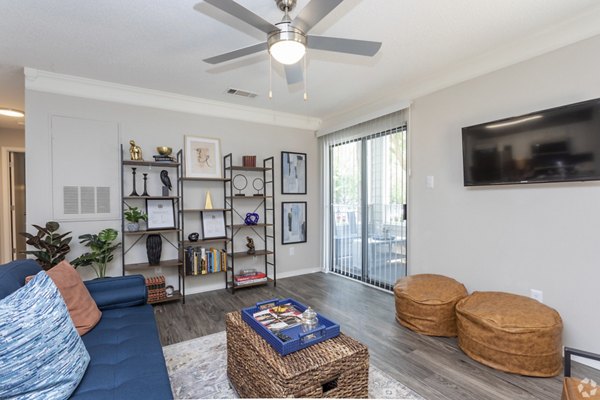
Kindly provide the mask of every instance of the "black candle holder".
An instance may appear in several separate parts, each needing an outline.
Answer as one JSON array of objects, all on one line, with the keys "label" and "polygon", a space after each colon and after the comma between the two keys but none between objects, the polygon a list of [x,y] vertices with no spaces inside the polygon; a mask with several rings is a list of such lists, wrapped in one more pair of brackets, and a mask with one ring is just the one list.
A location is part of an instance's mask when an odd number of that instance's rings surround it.
[{"label": "black candle holder", "polygon": [[133,189],[130,195],[131,196],[139,196],[139,195],[136,190],[136,168],[134,167],[132,167],[132,173],[133,185]]},{"label": "black candle holder", "polygon": [[143,173],[144,189],[142,196],[150,196],[147,191],[147,177],[148,173]]}]

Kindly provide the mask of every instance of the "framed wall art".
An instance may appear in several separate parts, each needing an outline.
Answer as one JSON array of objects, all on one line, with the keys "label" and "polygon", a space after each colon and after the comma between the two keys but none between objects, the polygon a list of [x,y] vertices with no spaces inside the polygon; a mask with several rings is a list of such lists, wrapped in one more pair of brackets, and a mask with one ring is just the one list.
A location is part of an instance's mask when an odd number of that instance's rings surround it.
[{"label": "framed wall art", "polygon": [[281,188],[282,194],[307,194],[306,185],[306,166],[307,156],[305,153],[285,152],[281,152],[281,171],[282,169],[281,178],[282,176]]},{"label": "framed wall art", "polygon": [[185,136],[184,151],[185,173],[185,177],[198,178],[222,178],[221,163],[221,158],[220,141],[217,139],[205,138],[190,136]]},{"label": "framed wall art", "polygon": [[225,211],[221,210],[209,211],[205,210],[201,212],[201,222],[203,239],[209,239],[226,238]]},{"label": "framed wall art", "polygon": [[282,202],[282,244],[302,243],[307,241],[307,223],[306,219],[307,206],[307,202]]},{"label": "framed wall art", "polygon": [[152,230],[175,229],[176,227],[175,221],[174,200],[172,199],[146,199],[147,225],[147,230]]}]

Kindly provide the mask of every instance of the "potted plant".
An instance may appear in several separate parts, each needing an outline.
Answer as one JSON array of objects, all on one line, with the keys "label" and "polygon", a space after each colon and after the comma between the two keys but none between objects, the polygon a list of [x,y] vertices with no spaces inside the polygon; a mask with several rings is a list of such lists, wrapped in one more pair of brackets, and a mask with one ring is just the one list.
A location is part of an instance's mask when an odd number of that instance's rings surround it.
[{"label": "potted plant", "polygon": [[124,211],[124,217],[128,222],[126,226],[126,231],[134,232],[139,230],[139,220],[147,221],[147,214],[136,207],[129,207],[128,210]]},{"label": "potted plant", "polygon": [[46,223],[44,227],[33,224],[32,226],[38,230],[36,236],[26,232],[19,233],[26,238],[26,244],[38,249],[24,251],[23,254],[30,254],[35,256],[37,262],[41,265],[44,270],[48,270],[64,260],[66,255],[70,250],[69,244],[73,237],[67,237],[71,232],[61,234],[57,232],[60,227],[59,223],[52,221]]},{"label": "potted plant", "polygon": [[97,234],[87,234],[79,236],[80,242],[91,249],[91,251],[82,255],[73,261],[72,265],[76,268],[80,266],[91,266],[94,270],[98,278],[104,278],[106,275],[107,264],[112,261],[114,257],[113,253],[122,243],[113,243],[116,239],[118,235],[118,231],[108,228],[101,231]]}]

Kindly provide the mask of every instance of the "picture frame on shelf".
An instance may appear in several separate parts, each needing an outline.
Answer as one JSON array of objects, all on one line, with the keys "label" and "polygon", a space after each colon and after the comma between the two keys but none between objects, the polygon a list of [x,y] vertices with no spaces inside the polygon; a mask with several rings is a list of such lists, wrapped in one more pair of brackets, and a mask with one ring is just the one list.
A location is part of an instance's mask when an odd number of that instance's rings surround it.
[{"label": "picture frame on shelf", "polygon": [[202,210],[201,213],[201,221],[202,235],[204,240],[209,239],[215,239],[226,238],[225,211],[221,210]]},{"label": "picture frame on shelf", "polygon": [[184,172],[185,177],[192,178],[222,178],[220,141],[218,139],[206,138],[191,136],[186,135],[184,139],[184,163],[185,167]]},{"label": "picture frame on shelf", "polygon": [[282,218],[281,216],[282,224],[281,228],[282,236],[282,245],[297,243],[302,243],[307,242],[307,202],[282,202]]},{"label": "picture frame on shelf", "polygon": [[176,229],[174,199],[146,199],[147,228],[148,231],[157,230]]},{"label": "picture frame on shelf", "polygon": [[282,151],[281,154],[281,190],[282,194],[307,194],[307,182],[306,178],[307,170],[307,153],[302,153]]}]

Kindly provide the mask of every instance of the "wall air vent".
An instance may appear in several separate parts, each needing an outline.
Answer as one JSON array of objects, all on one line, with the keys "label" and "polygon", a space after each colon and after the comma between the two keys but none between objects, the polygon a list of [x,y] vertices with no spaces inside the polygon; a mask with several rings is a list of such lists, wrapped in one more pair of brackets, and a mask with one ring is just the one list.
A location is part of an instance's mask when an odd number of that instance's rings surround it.
[{"label": "wall air vent", "polygon": [[256,95],[258,94],[250,92],[238,89],[230,88],[225,92],[228,94],[233,95],[250,98],[254,98],[258,96]]}]

